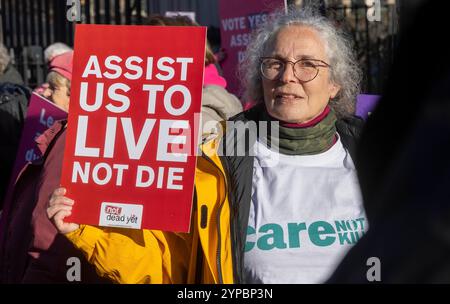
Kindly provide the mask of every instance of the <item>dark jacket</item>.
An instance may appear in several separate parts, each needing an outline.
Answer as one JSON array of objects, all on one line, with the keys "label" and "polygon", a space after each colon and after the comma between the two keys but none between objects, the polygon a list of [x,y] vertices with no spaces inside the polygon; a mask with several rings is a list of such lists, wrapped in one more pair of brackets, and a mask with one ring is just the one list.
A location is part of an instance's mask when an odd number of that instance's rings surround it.
[{"label": "dark jacket", "polygon": [[[384,96],[369,119],[357,150],[356,162],[366,213],[370,226],[368,231],[348,253],[331,278],[329,283],[364,283],[377,282],[376,271],[382,283],[450,283],[450,137],[450,77],[449,44],[439,44],[439,48],[429,47],[441,39],[438,29],[445,28],[447,23],[448,2],[432,1],[424,2],[418,10],[411,27],[401,34],[399,47]],[[411,64],[418,58],[432,58],[437,64]],[[367,260],[372,257],[378,258],[379,263]]]},{"label": "dark jacket", "polygon": [[89,283],[106,282],[97,276],[94,269],[63,235],[58,234],[52,223],[48,220],[46,212],[47,204],[52,192],[59,186],[64,150],[66,132],[64,127],[65,123],[60,121],[55,124],[37,139],[37,144],[44,156],[40,159],[28,164],[22,171],[14,188],[12,199],[8,213],[4,215],[6,222],[6,227],[2,228],[0,248],[0,281],[4,283],[68,283],[66,275],[68,269],[67,260],[71,257],[78,257],[81,262],[81,283]]},{"label": "dark jacket", "polygon": [[[227,173],[228,187],[228,194],[231,206],[231,228],[233,260],[235,279],[235,283],[243,283],[244,274],[243,273],[243,261],[247,227],[251,202],[251,195],[253,172],[254,157],[247,153],[246,156],[221,156],[222,165]],[[354,159],[355,147],[363,126],[363,120],[358,117],[348,117],[348,118],[337,120],[336,127],[339,135],[344,146]],[[230,120],[243,122],[254,121],[259,121],[262,105],[258,105],[250,109],[235,116]],[[231,134],[228,129],[227,136]],[[225,150],[221,155],[226,155]],[[237,140],[233,143],[237,145]],[[222,144],[222,149],[226,146]],[[236,146],[234,151],[238,151]]]},{"label": "dark jacket", "polygon": [[9,181],[11,172],[12,171],[24,123],[28,107],[29,99],[31,95],[31,91],[27,88],[19,85],[8,83],[0,83],[0,138],[2,139],[0,145],[0,209],[2,209],[3,201]]}]

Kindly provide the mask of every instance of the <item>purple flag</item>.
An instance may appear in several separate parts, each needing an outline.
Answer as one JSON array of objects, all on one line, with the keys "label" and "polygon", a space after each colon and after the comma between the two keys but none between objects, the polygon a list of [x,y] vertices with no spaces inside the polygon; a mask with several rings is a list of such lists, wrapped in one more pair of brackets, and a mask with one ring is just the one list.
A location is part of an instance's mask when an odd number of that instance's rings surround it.
[{"label": "purple flag", "polygon": [[356,115],[362,117],[365,121],[374,109],[377,103],[381,96],[379,95],[358,94],[357,98],[356,107]]},{"label": "purple flag", "polygon": [[21,139],[16,157],[14,168],[11,177],[11,184],[14,184],[19,173],[26,163],[37,159],[42,156],[40,150],[36,147],[35,139],[46,130],[53,125],[56,120],[66,119],[68,114],[65,111],[43,97],[35,93],[33,93],[31,97],[24,126],[22,133]]}]

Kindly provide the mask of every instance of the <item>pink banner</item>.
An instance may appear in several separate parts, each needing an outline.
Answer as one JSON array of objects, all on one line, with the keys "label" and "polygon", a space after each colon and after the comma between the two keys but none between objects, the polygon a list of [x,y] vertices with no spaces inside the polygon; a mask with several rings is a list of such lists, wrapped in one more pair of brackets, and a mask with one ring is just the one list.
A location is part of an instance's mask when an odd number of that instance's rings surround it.
[{"label": "pink banner", "polygon": [[273,11],[286,7],[285,0],[248,0],[244,1],[240,0],[220,0],[220,15],[221,45],[227,55],[222,63],[223,72],[228,84],[227,89],[236,95],[241,96],[243,91],[237,76],[237,69],[243,58],[246,47],[250,41],[251,32],[265,24]]},{"label": "pink banner", "polygon": [[31,162],[42,156],[41,155],[41,151],[36,147],[35,139],[52,125],[56,120],[67,119],[67,112],[66,112],[54,104],[43,97],[35,93],[33,93],[31,97],[23,130],[19,147],[16,158],[15,164],[11,178],[12,183],[14,183],[20,171],[27,162]]}]

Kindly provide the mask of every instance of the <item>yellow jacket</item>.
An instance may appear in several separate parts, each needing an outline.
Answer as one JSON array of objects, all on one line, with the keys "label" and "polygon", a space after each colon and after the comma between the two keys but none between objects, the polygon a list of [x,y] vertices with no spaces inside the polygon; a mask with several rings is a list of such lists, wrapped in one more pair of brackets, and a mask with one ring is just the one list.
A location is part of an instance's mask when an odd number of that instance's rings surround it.
[{"label": "yellow jacket", "polygon": [[203,156],[198,156],[195,179],[196,199],[194,203],[190,233],[177,233],[152,230],[140,230],[98,227],[80,224],[80,228],[66,236],[75,246],[83,252],[89,262],[96,267],[98,274],[119,283],[233,283],[233,266],[230,236],[230,209],[228,199],[225,172],[220,160],[216,152],[218,143],[217,139],[202,145]]}]

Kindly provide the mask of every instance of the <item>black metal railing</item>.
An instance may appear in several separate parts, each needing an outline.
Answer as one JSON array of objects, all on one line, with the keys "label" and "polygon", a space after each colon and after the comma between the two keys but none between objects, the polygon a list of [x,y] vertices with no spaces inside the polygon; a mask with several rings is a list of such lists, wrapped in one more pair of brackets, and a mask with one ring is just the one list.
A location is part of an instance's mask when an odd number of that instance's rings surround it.
[{"label": "black metal railing", "polygon": [[[43,60],[42,49],[55,42],[63,42],[69,45],[73,45],[74,33],[74,23],[67,20],[67,12],[70,7],[66,5],[67,0],[0,0],[1,8],[1,22],[3,33],[3,43],[13,52],[15,64],[28,86],[34,87],[43,82],[46,69]],[[388,69],[392,62],[394,49],[397,39],[398,10],[396,6],[384,4],[381,8],[381,21],[368,21],[367,12],[369,8],[363,5],[341,6],[330,6],[325,9],[325,13],[352,35],[360,64],[364,71],[363,92],[378,94],[382,93],[383,84],[386,79]],[[218,0],[191,0],[180,1],[150,0],[80,0],[81,23],[112,24],[140,24],[147,15],[153,13],[162,13],[166,10],[186,10],[197,11],[199,22],[208,25],[204,18],[206,10],[217,19],[219,14],[210,13],[211,9],[218,9]],[[218,20],[214,24],[220,24]]]},{"label": "black metal railing", "polygon": [[362,85],[363,92],[375,94],[381,94],[383,90],[383,86],[389,73],[389,69],[392,64],[394,51],[398,40],[398,7],[393,4],[383,4],[380,8],[379,21],[373,20],[367,16],[370,8],[364,5],[341,6],[327,7],[326,12],[327,16],[335,20],[347,32],[351,34],[355,45],[355,49],[359,63],[364,73],[364,77]]},{"label": "black metal railing", "polygon": [[[72,47],[74,38],[74,23],[67,20],[67,12],[70,8],[64,0],[1,0],[1,14],[3,38],[3,43],[10,51],[15,66],[23,76],[26,85],[34,87],[43,82],[46,72],[43,56],[43,49],[55,42],[64,42]],[[81,0],[81,18],[80,23],[113,24],[140,24],[142,20],[142,1],[120,0]]]}]

